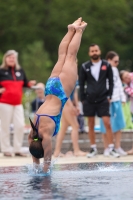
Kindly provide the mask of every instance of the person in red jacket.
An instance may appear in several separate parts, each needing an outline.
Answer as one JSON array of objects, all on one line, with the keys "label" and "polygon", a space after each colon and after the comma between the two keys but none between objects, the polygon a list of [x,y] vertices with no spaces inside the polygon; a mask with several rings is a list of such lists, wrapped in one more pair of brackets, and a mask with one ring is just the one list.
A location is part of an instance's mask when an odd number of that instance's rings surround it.
[{"label": "person in red jacket", "polygon": [[[24,113],[23,109],[22,102],[23,87],[29,87],[33,86],[36,82],[37,81],[28,81],[27,79],[24,71],[20,66],[18,62],[18,53],[14,50],[9,50],[4,55],[2,64],[0,67],[0,114],[1,128],[0,137],[1,151],[3,152],[4,156],[9,156],[11,157],[13,152],[14,152],[16,156],[23,156],[25,155],[21,153],[21,149],[23,140],[24,130]],[[14,145],[14,149],[12,148],[10,144],[10,140],[9,127],[12,122],[14,125],[14,139],[13,143]]]}]

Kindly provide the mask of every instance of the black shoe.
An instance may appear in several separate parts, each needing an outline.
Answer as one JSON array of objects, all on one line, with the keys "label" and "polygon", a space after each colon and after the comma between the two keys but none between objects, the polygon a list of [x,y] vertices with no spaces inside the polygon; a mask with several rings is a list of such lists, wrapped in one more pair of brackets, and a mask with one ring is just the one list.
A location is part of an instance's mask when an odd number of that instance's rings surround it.
[{"label": "black shoe", "polygon": [[98,153],[97,149],[95,148],[91,148],[90,151],[91,152],[86,155],[88,156],[86,157],[91,158],[97,155]]},{"label": "black shoe", "polygon": [[120,154],[115,151],[115,149],[113,149],[110,151],[110,155],[116,158],[120,157]]}]

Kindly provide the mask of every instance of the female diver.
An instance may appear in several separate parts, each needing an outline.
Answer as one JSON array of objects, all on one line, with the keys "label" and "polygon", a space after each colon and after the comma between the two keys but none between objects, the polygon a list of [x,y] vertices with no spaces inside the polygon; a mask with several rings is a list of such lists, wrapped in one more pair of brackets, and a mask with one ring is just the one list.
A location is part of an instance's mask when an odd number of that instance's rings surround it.
[{"label": "female diver", "polygon": [[45,93],[46,97],[45,101],[36,113],[34,118],[34,122],[30,121],[32,128],[28,138],[29,142],[29,150],[32,155],[33,163],[39,164],[40,163],[39,159],[44,157],[44,163],[43,172],[47,172],[49,168],[52,154],[52,142],[51,138],[57,134],[59,130],[61,117],[63,108],[66,102],[70,96],[75,86],[77,79],[77,62],[76,64],[77,53],[79,49],[83,32],[87,25],[87,23],[81,20],[83,19],[81,17],[72,24],[68,25],[68,32],[62,40],[59,46],[58,53],[58,60],[52,71],[51,75],[48,80],[46,84]]}]

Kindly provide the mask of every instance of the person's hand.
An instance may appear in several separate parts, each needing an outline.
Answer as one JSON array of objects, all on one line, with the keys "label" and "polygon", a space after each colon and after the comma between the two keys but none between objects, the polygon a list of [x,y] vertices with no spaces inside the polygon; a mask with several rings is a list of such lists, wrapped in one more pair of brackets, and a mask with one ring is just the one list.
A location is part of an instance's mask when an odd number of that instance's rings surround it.
[{"label": "person's hand", "polygon": [[84,104],[85,100],[84,101],[83,99],[82,104]]},{"label": "person's hand", "polygon": [[109,98],[107,98],[108,102],[111,103],[111,99]]},{"label": "person's hand", "polygon": [[125,105],[126,103],[127,102],[122,102],[122,105]]},{"label": "person's hand", "polygon": [[35,85],[36,84],[36,80],[32,80],[30,81],[29,82],[29,86],[31,87]]},{"label": "person's hand", "polygon": [[50,175],[51,170],[50,172],[50,166],[51,162],[45,163],[44,161],[43,171],[45,174],[46,175]]},{"label": "person's hand", "polygon": [[76,115],[77,117],[77,111],[76,107],[73,106],[71,109],[71,113],[72,115]]},{"label": "person's hand", "polygon": [[77,116],[81,113],[80,112],[79,106],[76,106],[76,110]]},{"label": "person's hand", "polygon": [[0,94],[2,94],[5,90],[5,88],[0,88]]}]

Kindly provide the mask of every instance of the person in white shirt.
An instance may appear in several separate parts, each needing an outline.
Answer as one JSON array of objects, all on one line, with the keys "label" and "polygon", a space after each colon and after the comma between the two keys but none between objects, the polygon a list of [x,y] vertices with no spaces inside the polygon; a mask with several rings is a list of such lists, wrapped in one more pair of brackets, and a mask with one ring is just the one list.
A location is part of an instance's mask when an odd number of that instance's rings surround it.
[{"label": "person in white shirt", "polygon": [[[117,53],[113,51],[109,51],[106,56],[106,60],[110,63],[112,67],[113,73],[114,84],[113,93],[110,105],[110,112],[111,116],[110,121],[111,119],[111,124],[112,130],[114,134],[115,144],[115,148],[116,152],[120,154],[122,156],[126,156],[127,154],[121,147],[121,128],[122,130],[125,126],[124,116],[123,115],[121,102],[124,103],[126,102],[126,96],[123,89],[122,83],[120,79],[119,73],[117,67],[119,63],[119,57]],[[104,154],[105,156],[109,156],[109,152],[106,133],[106,130],[103,123],[102,118],[100,121],[101,129],[101,133],[103,133],[104,148]]]}]

